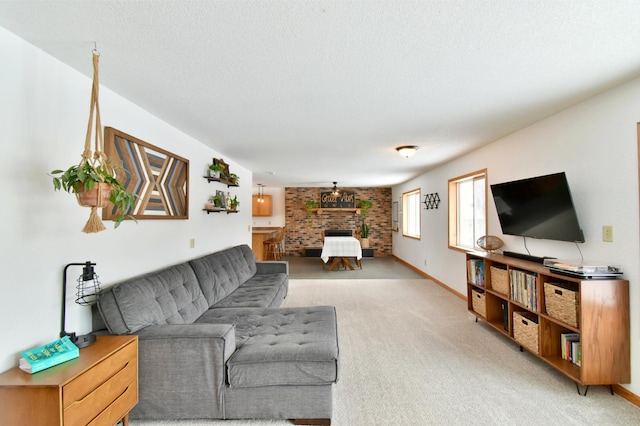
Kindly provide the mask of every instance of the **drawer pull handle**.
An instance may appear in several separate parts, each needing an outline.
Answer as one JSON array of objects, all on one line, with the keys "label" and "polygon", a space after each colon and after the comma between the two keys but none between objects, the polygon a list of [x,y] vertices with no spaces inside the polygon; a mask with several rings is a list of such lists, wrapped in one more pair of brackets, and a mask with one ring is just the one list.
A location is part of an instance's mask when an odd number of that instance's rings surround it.
[{"label": "drawer pull handle", "polygon": [[560,290],[556,290],[558,289],[554,290],[555,294],[562,296],[563,292]]}]

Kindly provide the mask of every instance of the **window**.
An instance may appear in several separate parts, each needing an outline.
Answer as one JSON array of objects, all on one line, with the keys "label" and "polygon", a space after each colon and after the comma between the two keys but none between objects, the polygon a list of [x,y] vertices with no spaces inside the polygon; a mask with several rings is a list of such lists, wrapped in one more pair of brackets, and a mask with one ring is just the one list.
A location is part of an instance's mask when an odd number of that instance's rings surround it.
[{"label": "window", "polygon": [[420,239],[420,189],[416,189],[402,194],[403,206],[403,236]]},{"label": "window", "polygon": [[476,241],[487,233],[486,214],[486,198],[487,194],[486,177],[486,169],[449,180],[449,248],[463,250],[471,250],[478,249]]}]

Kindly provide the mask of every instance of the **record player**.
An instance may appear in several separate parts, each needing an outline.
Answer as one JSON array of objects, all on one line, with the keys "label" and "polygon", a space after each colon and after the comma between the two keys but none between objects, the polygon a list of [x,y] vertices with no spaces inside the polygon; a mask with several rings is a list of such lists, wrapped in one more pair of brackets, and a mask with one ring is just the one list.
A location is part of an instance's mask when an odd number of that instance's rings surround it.
[{"label": "record player", "polygon": [[603,262],[587,262],[579,260],[572,260],[552,259],[548,258],[544,260],[543,265],[548,268],[553,272],[559,273],[576,277],[589,279],[602,278],[619,278],[623,273],[620,267],[615,265],[608,265]]}]

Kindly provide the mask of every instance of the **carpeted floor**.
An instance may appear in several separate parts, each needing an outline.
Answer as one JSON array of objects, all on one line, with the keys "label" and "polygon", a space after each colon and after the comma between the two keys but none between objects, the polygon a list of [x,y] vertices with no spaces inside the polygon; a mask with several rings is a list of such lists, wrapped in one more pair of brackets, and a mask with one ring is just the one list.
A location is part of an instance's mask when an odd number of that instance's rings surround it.
[{"label": "carpeted floor", "polygon": [[[530,354],[521,352],[516,344],[489,328],[466,311],[466,303],[441,287],[426,279],[291,279],[289,295],[283,306],[335,305],[338,313],[341,365],[340,380],[334,388],[334,410],[333,425],[343,426],[466,425],[640,425],[640,409],[617,395],[611,396],[607,387],[591,386],[587,396],[579,396],[573,382]],[[286,421],[132,421],[131,426],[161,426],[172,425],[195,426],[278,426],[291,425]]]}]

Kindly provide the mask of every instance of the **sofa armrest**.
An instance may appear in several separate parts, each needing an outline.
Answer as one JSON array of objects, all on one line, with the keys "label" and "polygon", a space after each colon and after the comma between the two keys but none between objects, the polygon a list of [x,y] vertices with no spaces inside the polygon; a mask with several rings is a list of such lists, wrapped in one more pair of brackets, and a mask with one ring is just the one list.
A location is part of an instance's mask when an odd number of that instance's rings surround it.
[{"label": "sofa armrest", "polygon": [[235,326],[231,324],[188,324],[186,325],[157,325],[144,328],[137,333],[139,340],[139,402],[132,412],[132,418],[166,419],[171,418],[223,418],[223,388],[226,382],[226,362],[235,350]]},{"label": "sofa armrest", "polygon": [[288,261],[256,261],[256,265],[257,269],[256,274],[271,274],[282,273],[289,274],[289,266]]}]

